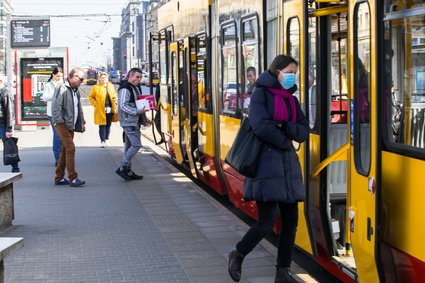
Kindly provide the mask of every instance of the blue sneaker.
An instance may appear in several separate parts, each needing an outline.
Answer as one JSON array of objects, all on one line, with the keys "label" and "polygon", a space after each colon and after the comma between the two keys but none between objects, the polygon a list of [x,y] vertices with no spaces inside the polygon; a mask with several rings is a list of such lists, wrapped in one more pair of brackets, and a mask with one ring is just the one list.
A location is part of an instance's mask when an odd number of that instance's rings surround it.
[{"label": "blue sneaker", "polygon": [[75,179],[69,183],[71,187],[78,187],[83,186],[86,182],[77,178]]},{"label": "blue sneaker", "polygon": [[69,183],[70,182],[66,179],[64,178],[58,181],[55,181],[55,185],[68,185]]}]

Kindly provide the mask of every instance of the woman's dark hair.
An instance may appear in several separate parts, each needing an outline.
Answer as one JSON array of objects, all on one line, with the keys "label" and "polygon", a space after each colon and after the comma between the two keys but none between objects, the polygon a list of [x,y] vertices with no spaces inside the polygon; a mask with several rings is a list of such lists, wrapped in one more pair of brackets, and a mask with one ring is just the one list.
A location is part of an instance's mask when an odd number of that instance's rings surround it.
[{"label": "woman's dark hair", "polygon": [[49,77],[48,81],[49,83],[52,79],[54,74],[55,75],[58,73],[63,73],[63,69],[59,67],[56,67],[52,72],[50,78]]},{"label": "woman's dark hair", "polygon": [[272,63],[270,65],[268,69],[270,73],[276,77],[278,77],[279,73],[279,70],[285,68],[292,63],[298,66],[298,63],[293,57],[285,55],[280,55],[276,56]]}]

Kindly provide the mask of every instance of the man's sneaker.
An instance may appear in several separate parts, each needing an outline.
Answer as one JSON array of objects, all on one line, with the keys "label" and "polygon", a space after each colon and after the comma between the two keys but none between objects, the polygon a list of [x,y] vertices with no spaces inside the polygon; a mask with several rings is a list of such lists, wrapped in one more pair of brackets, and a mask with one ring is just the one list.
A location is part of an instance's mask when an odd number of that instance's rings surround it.
[{"label": "man's sneaker", "polygon": [[117,174],[125,180],[132,180],[130,176],[128,174],[126,170],[123,170],[119,167],[116,171]]},{"label": "man's sneaker", "polygon": [[75,179],[69,183],[71,187],[78,187],[83,186],[86,182],[77,178]]},{"label": "man's sneaker", "polygon": [[101,147],[104,148],[106,147],[106,144],[103,140],[101,143]]},{"label": "man's sneaker", "polygon": [[133,180],[139,180],[143,178],[143,177],[144,176],[140,175],[135,174],[132,170],[128,172],[127,171],[127,175]]},{"label": "man's sneaker", "polygon": [[20,173],[21,172],[20,169],[12,169],[11,172],[14,173]]},{"label": "man's sneaker", "polygon": [[56,184],[54,185],[68,185],[69,183],[70,182],[66,179],[64,178],[58,181],[53,182]]}]

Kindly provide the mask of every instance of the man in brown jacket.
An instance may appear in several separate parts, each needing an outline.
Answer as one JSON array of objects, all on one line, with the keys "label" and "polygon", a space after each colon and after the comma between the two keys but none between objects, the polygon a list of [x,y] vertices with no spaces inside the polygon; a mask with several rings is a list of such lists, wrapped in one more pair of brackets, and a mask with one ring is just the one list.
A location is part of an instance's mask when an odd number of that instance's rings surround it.
[{"label": "man in brown jacket", "polygon": [[[78,88],[84,80],[84,71],[79,68],[73,68],[64,84],[56,89],[52,104],[52,119],[62,142],[62,146],[60,155],[56,169],[55,185],[69,185],[73,187],[83,186],[85,181],[78,179],[78,174],[75,169],[75,145],[73,141],[74,132],[85,132],[85,122],[80,99],[80,94]],[[65,179],[65,168],[67,168],[69,180]]]}]

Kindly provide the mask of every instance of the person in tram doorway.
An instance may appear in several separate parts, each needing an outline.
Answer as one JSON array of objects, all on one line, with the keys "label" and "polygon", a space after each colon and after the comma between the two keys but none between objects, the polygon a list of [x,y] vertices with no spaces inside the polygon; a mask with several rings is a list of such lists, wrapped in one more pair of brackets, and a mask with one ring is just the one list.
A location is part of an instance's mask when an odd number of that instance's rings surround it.
[{"label": "person in tram doorway", "polygon": [[101,145],[102,149],[109,144],[108,143],[110,133],[111,123],[118,121],[117,107],[116,104],[117,96],[114,85],[108,81],[108,73],[102,72],[99,77],[99,83],[94,86],[90,92],[89,97],[90,102],[94,107],[94,123],[99,125],[99,133]]},{"label": "person in tram doorway", "polygon": [[[73,187],[78,187],[83,186],[86,182],[78,178],[78,174],[75,169],[75,145],[73,141],[75,131],[76,132],[85,132],[85,122],[80,97],[79,88],[84,79],[84,71],[79,68],[75,68],[70,71],[68,78],[65,83],[56,89],[52,103],[52,120],[54,124],[62,142],[61,151],[56,169],[55,185],[69,185]],[[65,170],[67,168],[69,180],[65,178]]]},{"label": "person in tram doorway", "polygon": [[289,272],[294,244],[298,219],[298,202],[305,201],[305,191],[300,164],[292,140],[301,143],[306,141],[309,135],[309,124],[296,98],[292,95],[297,89],[295,82],[298,63],[292,57],[284,55],[278,55],[265,72],[260,75],[256,82],[256,88],[252,96],[248,114],[251,125],[255,133],[264,143],[260,154],[257,175],[253,178],[246,178],[244,185],[244,201],[256,201],[258,212],[258,221],[251,227],[240,241],[236,244],[236,248],[229,253],[228,270],[230,276],[236,282],[240,281],[243,260],[273,228],[279,213],[281,223],[279,238],[275,279],[275,283],[288,282],[296,282]]},{"label": "person in tram doorway", "polygon": [[125,141],[124,148],[124,155],[119,167],[116,171],[117,174],[125,180],[133,180],[142,179],[143,176],[135,174],[132,169],[132,160],[140,149],[141,147],[141,138],[140,125],[146,122],[146,115],[144,115],[145,110],[139,110],[136,105],[137,96],[141,95],[140,85],[142,76],[142,71],[138,68],[133,68],[128,73],[128,81],[121,85],[118,92],[118,116],[120,124],[124,131],[124,137]]},{"label": "person in tram doorway", "polygon": [[42,97],[43,101],[47,102],[46,112],[47,112],[48,119],[51,125],[53,133],[53,143],[52,148],[55,160],[55,166],[56,168],[59,158],[62,144],[61,143],[60,137],[53,123],[52,118],[52,102],[56,88],[63,84],[63,71],[61,67],[56,67],[52,72],[49,79],[45,85],[44,84],[44,89]]},{"label": "person in tram doorway", "polygon": [[[0,137],[4,142],[7,138],[11,138],[13,135],[13,129],[15,118],[14,104],[13,97],[11,93],[7,88],[8,84],[7,83],[7,77],[0,74],[0,133]],[[11,173],[19,173],[20,169],[18,163],[13,163],[15,164],[11,164],[12,168]]]}]

